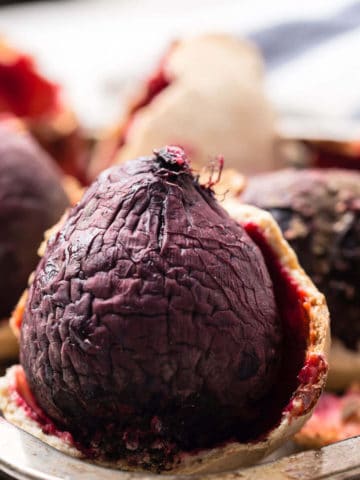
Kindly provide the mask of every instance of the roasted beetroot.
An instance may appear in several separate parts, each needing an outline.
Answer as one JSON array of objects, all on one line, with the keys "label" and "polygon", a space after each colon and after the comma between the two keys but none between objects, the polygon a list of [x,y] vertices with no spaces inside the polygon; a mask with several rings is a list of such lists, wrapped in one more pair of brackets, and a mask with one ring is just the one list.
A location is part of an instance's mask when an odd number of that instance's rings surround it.
[{"label": "roasted beetroot", "polygon": [[0,122],[0,272],[0,319],[9,316],[21,293],[26,287],[28,278],[38,261],[37,250],[42,240],[44,231],[51,226],[58,220],[68,204],[67,198],[61,186],[59,174],[53,162],[19,125],[10,120]]},{"label": "roasted beetroot", "polygon": [[[125,444],[140,443],[139,434],[144,435],[149,445],[163,435],[173,444],[183,449],[206,447],[229,438],[229,434],[247,437],[252,424],[259,419],[259,404],[275,380],[281,357],[281,327],[271,280],[261,253],[244,231],[219,207],[211,194],[201,188],[191,175],[181,151],[160,151],[155,158],[145,158],[108,171],[92,186],[81,203],[72,213],[61,232],[48,248],[31,289],[22,330],[22,360],[30,385],[43,409],[61,424],[73,430],[75,424],[84,440],[93,431],[115,422]],[[239,431],[239,421],[247,426]]]},{"label": "roasted beetroot", "polygon": [[[359,349],[360,339],[360,214],[360,173],[353,171],[330,169],[310,169],[308,170],[286,170],[254,177],[250,180],[241,200],[247,202],[270,211],[278,222],[286,238],[297,253],[300,262],[318,287],[326,296],[331,316],[333,338],[341,341],[346,348],[355,351]],[[353,362],[354,375],[358,378],[359,366],[355,370]],[[340,376],[345,377],[343,372]]]},{"label": "roasted beetroot", "polygon": [[218,204],[209,188],[201,186],[193,176],[183,150],[167,146],[152,157],[144,157],[103,172],[50,240],[30,286],[21,327],[21,366],[11,371],[1,384],[0,393],[7,403],[0,401],[6,417],[19,424],[7,407],[13,402],[25,410],[26,417],[21,425],[57,447],[90,458],[125,468],[176,471],[219,470],[255,461],[301,426],[315,404],[325,381],[327,366],[324,356],[328,327],[328,315],[324,300],[301,270],[269,214],[250,208],[242,213],[242,225],[231,218]]}]

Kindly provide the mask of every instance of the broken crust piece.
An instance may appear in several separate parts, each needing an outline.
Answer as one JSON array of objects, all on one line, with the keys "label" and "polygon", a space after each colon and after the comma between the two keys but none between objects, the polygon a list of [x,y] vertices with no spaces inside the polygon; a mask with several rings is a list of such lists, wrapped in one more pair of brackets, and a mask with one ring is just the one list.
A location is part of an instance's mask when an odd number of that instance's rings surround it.
[{"label": "broken crust piece", "polygon": [[349,438],[360,435],[360,384],[357,383],[352,385],[348,391],[342,396],[337,396],[327,392],[322,395],[311,418],[295,437],[295,441],[303,447],[310,448],[319,448]]},{"label": "broken crust piece", "polygon": [[[282,411],[280,421],[263,439],[248,443],[231,442],[226,445],[182,456],[181,461],[171,472],[178,473],[215,472],[252,464],[268,454],[293,435],[310,416],[325,383],[327,370],[326,357],[329,345],[329,316],[324,297],[317,290],[298,264],[296,257],[282,237],[279,229],[270,215],[253,207],[238,206],[233,213],[235,218],[244,226],[254,223],[267,244],[272,248],[280,264],[281,268],[301,291],[303,296],[303,307],[309,326],[309,333],[303,366],[298,376],[299,382],[287,405]],[[37,406],[27,386],[21,366],[15,366],[8,370],[7,375],[0,380],[0,406],[6,419],[64,453],[94,461],[102,465],[133,470],[132,466],[120,461],[111,463],[100,458],[94,460],[76,448],[72,436],[66,432],[60,432]]]},{"label": "broken crust piece", "polygon": [[226,167],[234,168],[246,173],[254,173],[275,168],[278,162],[275,153],[277,139],[274,113],[263,91],[263,68],[261,56],[252,44],[224,34],[208,34],[184,39],[173,44],[148,80],[143,85],[135,99],[129,106],[120,125],[112,129],[99,141],[90,165],[89,176],[93,180],[99,172],[114,163],[120,163],[148,153],[164,144],[173,144],[183,147],[191,156],[193,169],[200,169],[221,152],[226,160]]}]

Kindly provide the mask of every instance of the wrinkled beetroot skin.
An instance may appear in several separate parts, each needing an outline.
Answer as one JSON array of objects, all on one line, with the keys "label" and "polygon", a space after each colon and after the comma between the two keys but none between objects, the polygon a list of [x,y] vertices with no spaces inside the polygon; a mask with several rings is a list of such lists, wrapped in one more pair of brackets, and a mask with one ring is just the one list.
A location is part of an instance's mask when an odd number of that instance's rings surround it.
[{"label": "wrinkled beetroot skin", "polygon": [[52,161],[26,133],[15,130],[14,126],[6,122],[0,122],[0,273],[0,319],[9,316],[22,291],[26,288],[28,278],[38,261],[37,250],[42,240],[44,231],[51,226],[58,220],[68,204],[67,198],[61,186],[59,173]]},{"label": "wrinkled beetroot skin", "polygon": [[51,240],[35,274],[23,320],[21,338],[21,360],[30,387],[39,405],[60,427],[68,429],[84,447],[96,447],[108,458],[127,458],[129,463],[158,465],[159,471],[177,451],[209,447],[233,439],[249,439],[255,434],[251,427],[266,411],[259,407],[275,382],[281,360],[282,331],[271,279],[260,250],[241,227],[219,206],[210,191],[200,186],[194,178],[182,151],[174,147],[168,147],[150,158],[143,158],[104,171],[72,211],[61,231]]}]

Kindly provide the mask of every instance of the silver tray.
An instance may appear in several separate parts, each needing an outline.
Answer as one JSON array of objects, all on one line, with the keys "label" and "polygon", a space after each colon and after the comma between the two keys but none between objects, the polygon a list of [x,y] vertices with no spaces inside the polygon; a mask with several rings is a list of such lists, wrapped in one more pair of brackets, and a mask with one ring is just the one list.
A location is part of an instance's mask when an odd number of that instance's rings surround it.
[{"label": "silver tray", "polygon": [[129,473],[99,467],[65,455],[10,424],[0,417],[0,478],[9,478],[1,476],[1,472],[18,480],[150,480],[160,479],[179,480],[191,479],[202,480],[309,480],[325,479],[329,478],[338,480],[343,479],[360,479],[360,437],[353,438],[318,450],[311,450],[284,457],[278,460],[255,467],[222,474],[185,476],[186,475],[166,476]]}]

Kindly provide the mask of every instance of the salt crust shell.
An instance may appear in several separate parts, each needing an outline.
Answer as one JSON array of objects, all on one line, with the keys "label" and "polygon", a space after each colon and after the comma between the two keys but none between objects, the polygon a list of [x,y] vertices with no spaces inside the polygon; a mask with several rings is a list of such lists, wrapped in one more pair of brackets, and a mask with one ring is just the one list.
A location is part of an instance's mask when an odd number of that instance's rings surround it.
[{"label": "salt crust shell", "polygon": [[211,157],[212,152],[222,153],[226,159],[228,167],[238,168],[245,172],[254,172],[274,168],[275,159],[274,154],[275,124],[273,112],[263,93],[263,70],[262,59],[254,46],[244,41],[241,42],[229,36],[212,34],[183,40],[174,46],[164,66],[165,72],[171,83],[168,87],[135,115],[134,122],[128,133],[124,146],[120,149],[118,161],[143,155],[162,144],[178,143],[190,149],[193,163],[199,166],[206,164]]},{"label": "salt crust shell", "polygon": [[[269,434],[266,439],[257,442],[241,444],[234,442],[221,447],[209,449],[190,455],[183,455],[178,463],[166,474],[178,474],[213,473],[231,470],[253,464],[274,450],[297,432],[310,416],[326,380],[326,370],[321,370],[317,375],[314,383],[307,385],[300,385],[289,400],[289,405],[283,412],[280,423]],[[309,321],[309,337],[306,358],[326,358],[330,342],[329,315],[324,296],[319,292],[300,266],[294,253],[282,236],[281,231],[270,214],[254,207],[239,204],[236,200],[229,199],[222,204],[234,218],[241,223],[255,223],[278,258],[279,263],[304,293],[304,308]],[[0,408],[7,420],[55,448],[63,452],[76,457],[82,458],[82,454],[72,444],[53,435],[46,435],[37,423],[28,417],[23,409],[18,407],[11,391],[16,366],[9,369],[6,375],[0,379]],[[111,463],[98,461],[101,465],[130,471],[132,469],[123,462],[115,462]],[[303,398],[304,390],[311,399],[309,408],[305,406]]]},{"label": "salt crust shell", "polygon": [[[131,158],[136,158],[166,144],[181,145],[191,153],[192,163],[196,169],[202,168],[217,154],[222,154],[226,160],[227,167],[236,168],[247,174],[273,169],[278,163],[275,151],[277,138],[274,113],[264,94],[263,77],[263,63],[259,51],[251,43],[223,34],[205,34],[199,36],[185,38],[173,44],[165,58],[162,68],[170,84],[133,115],[131,111],[133,103],[129,104],[128,112],[124,116],[121,124],[105,134],[96,149],[90,167],[90,177],[94,178],[104,166],[110,150],[118,148],[119,140],[125,134],[125,141],[119,150],[115,163],[121,163]],[[146,80],[136,96],[143,98],[147,85]],[[127,124],[131,117],[131,126]]]}]

